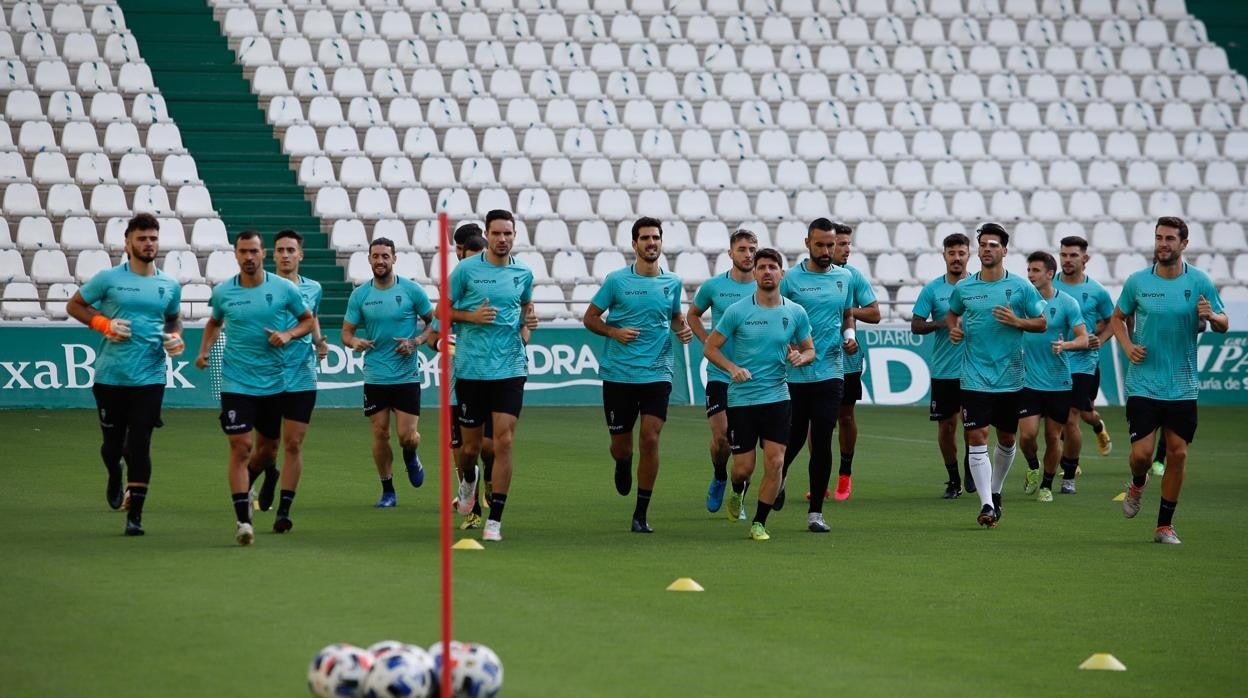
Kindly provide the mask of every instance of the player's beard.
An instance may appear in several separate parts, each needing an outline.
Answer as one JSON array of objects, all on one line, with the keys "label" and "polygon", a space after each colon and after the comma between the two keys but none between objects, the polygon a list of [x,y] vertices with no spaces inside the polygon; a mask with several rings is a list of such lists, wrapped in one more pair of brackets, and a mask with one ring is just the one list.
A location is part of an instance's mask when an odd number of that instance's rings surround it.
[{"label": "player's beard", "polygon": [[1181,252],[1172,250],[1166,252],[1156,251],[1155,255],[1159,264],[1163,266],[1175,266],[1181,258]]},{"label": "player's beard", "polygon": [[819,256],[811,256],[811,261],[821,269],[826,270],[833,264],[833,257],[830,255],[823,255]]},{"label": "player's beard", "polygon": [[959,261],[949,263],[948,268],[949,271],[952,275],[959,276],[965,271],[965,262]]},{"label": "player's beard", "polygon": [[646,248],[641,253],[641,258],[648,263],[657,261],[661,255],[659,248]]},{"label": "player's beard", "polygon": [[145,264],[154,262],[157,256],[155,252],[147,255],[141,248],[136,248],[131,251],[131,256],[140,262],[145,263]]}]

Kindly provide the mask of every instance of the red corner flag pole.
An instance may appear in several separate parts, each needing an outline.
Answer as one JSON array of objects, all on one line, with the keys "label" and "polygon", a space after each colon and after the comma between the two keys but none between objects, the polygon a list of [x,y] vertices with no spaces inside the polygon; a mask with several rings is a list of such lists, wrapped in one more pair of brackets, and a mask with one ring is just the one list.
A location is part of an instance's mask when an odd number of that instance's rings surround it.
[{"label": "red corner flag pole", "polygon": [[438,213],[439,235],[439,292],[438,317],[441,346],[439,353],[440,370],[439,387],[440,456],[441,554],[441,629],[442,651],[441,696],[452,696],[452,656],[451,652],[452,634],[452,542],[451,485],[452,473],[450,443],[451,437],[450,388],[451,367],[450,360],[451,334],[452,330],[448,274],[449,236],[449,221],[447,212]]}]

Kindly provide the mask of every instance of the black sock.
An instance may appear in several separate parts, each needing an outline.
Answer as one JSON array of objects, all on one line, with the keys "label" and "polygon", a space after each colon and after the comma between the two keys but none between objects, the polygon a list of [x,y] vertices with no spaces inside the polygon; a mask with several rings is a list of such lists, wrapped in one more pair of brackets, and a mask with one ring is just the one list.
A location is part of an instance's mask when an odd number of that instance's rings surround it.
[{"label": "black sock", "polygon": [[949,478],[951,484],[960,486],[961,482],[961,477],[959,471],[958,464],[955,459],[955,462],[947,463],[945,465]]},{"label": "black sock", "polygon": [[1158,444],[1155,457],[1154,462],[1162,463],[1164,466],[1166,459],[1166,446],[1165,441],[1164,436],[1158,439]]},{"label": "black sock", "polygon": [[1093,430],[1095,434],[1100,434],[1104,429],[1103,419],[1092,425]]},{"label": "black sock", "polygon": [[739,482],[733,481],[731,484],[731,488],[733,492],[739,495],[743,495],[746,491],[747,483],[746,481]]},{"label": "black sock", "polygon": [[416,452],[416,448],[403,447],[402,452],[405,465],[411,462],[415,456]]},{"label": "black sock", "polygon": [[392,477],[387,477],[380,480],[383,491],[383,493],[388,494],[395,493]]},{"label": "black sock", "polygon": [[1025,455],[1025,459],[1027,463],[1029,470],[1039,470],[1039,460],[1037,455],[1031,455],[1029,456]]},{"label": "black sock", "polygon": [[478,488],[482,486],[480,483],[474,487],[473,496],[473,506],[472,513],[479,517],[481,516],[482,510],[480,502],[480,498],[477,493]]},{"label": "black sock", "polygon": [[139,522],[142,516],[142,512],[148,490],[147,486],[132,485],[128,487],[130,495],[130,499],[127,517],[130,521]]},{"label": "black sock", "polygon": [[640,522],[646,522],[647,513],[652,494],[652,490],[642,489],[638,488],[635,509],[633,515],[633,519]]},{"label": "black sock", "polygon": [[254,486],[257,479],[264,473],[264,469],[258,470],[252,470],[249,466],[248,470],[249,482],[249,488]]},{"label": "black sock", "polygon": [[1047,473],[1044,473],[1042,479],[1040,487],[1043,489],[1052,489],[1053,480],[1054,480],[1056,473],[1051,474]]},{"label": "black sock", "polygon": [[289,517],[290,509],[296,494],[294,490],[281,489],[279,503],[276,515],[278,517]]},{"label": "black sock", "polygon": [[1073,480],[1076,476],[1079,465],[1078,459],[1076,459],[1062,457],[1060,463],[1063,473],[1063,479]]},{"label": "black sock", "polygon": [[842,476],[848,476],[852,475],[852,464],[854,453],[850,452],[846,453],[842,452],[840,459],[840,464],[838,474]]},{"label": "black sock", "polygon": [[240,492],[238,493],[233,493],[232,498],[233,504],[236,514],[236,521],[243,523],[251,523],[251,506],[249,492]]},{"label": "black sock", "polygon": [[491,497],[490,506],[489,520],[501,522],[503,512],[507,498],[506,494],[494,492]]},{"label": "black sock", "polygon": [[482,472],[485,482],[492,482],[492,477],[493,467],[495,460],[493,453],[488,453],[482,452],[480,456],[482,465]]},{"label": "black sock", "polygon": [[1131,482],[1134,486],[1139,487],[1143,487],[1147,482],[1147,474],[1134,475],[1133,473]]},{"label": "black sock", "polygon": [[1174,513],[1177,506],[1177,501],[1171,501],[1161,497],[1157,523],[1157,527],[1171,526]]},{"label": "black sock", "polygon": [[753,519],[753,522],[765,525],[768,515],[772,509],[772,504],[768,504],[760,501],[757,504],[756,514]]},{"label": "black sock", "polygon": [[728,458],[712,458],[713,475],[714,479],[720,481],[725,481],[728,477],[726,467],[728,462]]}]

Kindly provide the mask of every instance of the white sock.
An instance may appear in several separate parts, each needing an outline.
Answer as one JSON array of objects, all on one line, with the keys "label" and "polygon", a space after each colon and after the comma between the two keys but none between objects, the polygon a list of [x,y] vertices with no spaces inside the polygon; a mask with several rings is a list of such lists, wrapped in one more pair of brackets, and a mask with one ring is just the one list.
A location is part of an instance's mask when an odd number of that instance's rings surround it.
[{"label": "white sock", "polygon": [[981,505],[992,505],[990,488],[983,486],[992,480],[992,466],[987,453],[987,445],[970,445],[968,449],[968,463],[970,472],[976,486],[978,494],[981,500]]},{"label": "white sock", "polygon": [[1013,446],[1007,448],[998,443],[994,453],[992,465],[992,493],[999,493],[1002,491],[1006,478],[1014,460],[1017,449]]}]

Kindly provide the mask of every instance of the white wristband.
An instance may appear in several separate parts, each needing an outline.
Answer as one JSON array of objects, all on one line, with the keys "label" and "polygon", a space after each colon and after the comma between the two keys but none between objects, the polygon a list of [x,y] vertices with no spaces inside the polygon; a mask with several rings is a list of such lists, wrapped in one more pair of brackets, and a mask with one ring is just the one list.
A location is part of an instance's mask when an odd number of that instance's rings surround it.
[{"label": "white wristband", "polygon": [[854,340],[856,341],[856,332],[855,328],[846,328],[843,333],[843,337],[845,341]]}]

